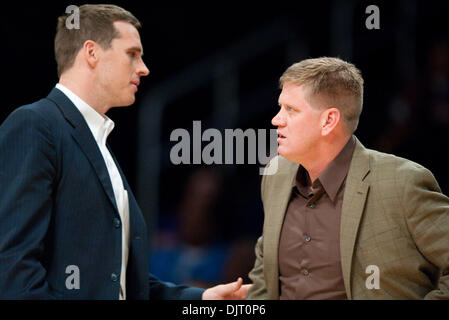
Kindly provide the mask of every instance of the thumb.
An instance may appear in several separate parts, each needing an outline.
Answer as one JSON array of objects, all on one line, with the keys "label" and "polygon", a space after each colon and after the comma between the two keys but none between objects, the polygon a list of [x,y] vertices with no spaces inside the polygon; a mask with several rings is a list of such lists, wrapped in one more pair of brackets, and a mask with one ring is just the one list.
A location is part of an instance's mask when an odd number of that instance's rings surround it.
[{"label": "thumb", "polygon": [[222,294],[231,294],[237,291],[241,288],[242,284],[242,278],[238,277],[237,281],[222,285],[216,287],[219,287]]},{"label": "thumb", "polygon": [[233,283],[233,291],[236,291],[240,289],[242,285],[243,280],[242,279],[241,277],[238,277],[237,281]]}]

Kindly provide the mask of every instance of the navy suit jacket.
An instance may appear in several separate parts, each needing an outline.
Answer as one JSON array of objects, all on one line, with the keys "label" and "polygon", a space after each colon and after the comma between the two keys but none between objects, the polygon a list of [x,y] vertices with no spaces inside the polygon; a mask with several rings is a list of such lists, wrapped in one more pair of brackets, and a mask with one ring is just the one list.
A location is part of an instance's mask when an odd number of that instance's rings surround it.
[{"label": "navy suit jacket", "polygon": [[[32,104],[20,107],[9,116],[0,127],[0,299],[119,299],[122,241],[121,221],[116,205],[112,185],[103,157],[85,120],[73,103],[59,90],[54,88],[46,98]],[[115,159],[129,197],[130,233],[130,245],[126,279],[127,299],[200,299],[203,289],[180,286],[160,281],[148,272],[148,249],[146,223],[123,173]],[[79,290],[66,285],[67,278],[76,274],[65,268],[69,266],[77,266],[79,271]]]}]

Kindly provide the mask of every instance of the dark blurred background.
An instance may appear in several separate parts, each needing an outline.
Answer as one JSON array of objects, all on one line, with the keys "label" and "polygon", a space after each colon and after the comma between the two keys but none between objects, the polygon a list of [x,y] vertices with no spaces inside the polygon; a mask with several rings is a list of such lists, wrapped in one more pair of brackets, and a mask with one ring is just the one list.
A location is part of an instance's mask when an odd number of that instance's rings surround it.
[{"label": "dark blurred background", "polygon": [[[352,62],[362,71],[365,81],[364,108],[356,135],[365,146],[407,158],[426,166],[434,173],[444,193],[449,193],[449,174],[446,170],[449,158],[449,47],[447,26],[449,7],[448,1],[354,1],[346,0],[318,1],[297,1],[290,5],[228,2],[182,5],[171,3],[164,5],[146,1],[112,2],[134,13],[143,25],[141,36],[145,54],[144,59],[152,74],[142,82],[133,107],[112,109],[107,115],[117,124],[108,141],[112,147],[146,217],[151,236],[150,270],[164,280],[208,286],[240,277],[246,278],[254,260],[253,247],[262,230],[263,214],[260,198],[259,164],[245,165],[173,165],[170,160],[170,149],[177,143],[170,141],[170,133],[177,128],[184,128],[191,133],[193,120],[201,121],[203,131],[209,128],[271,129],[270,121],[277,111],[278,79],[284,70],[293,63],[309,57],[336,56]],[[22,2],[5,4],[0,11],[2,80],[2,106],[0,110],[0,123],[16,108],[46,96],[57,81],[56,67],[53,50],[56,20],[69,4],[83,4],[63,1],[56,5],[38,2],[26,3]],[[373,4],[380,8],[380,30],[367,30],[365,8]]]}]

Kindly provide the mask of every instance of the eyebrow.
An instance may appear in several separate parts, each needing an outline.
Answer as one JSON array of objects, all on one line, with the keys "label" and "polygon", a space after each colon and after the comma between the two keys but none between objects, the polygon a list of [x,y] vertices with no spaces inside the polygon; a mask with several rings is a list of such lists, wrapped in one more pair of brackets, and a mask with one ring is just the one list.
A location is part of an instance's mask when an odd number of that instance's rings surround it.
[{"label": "eyebrow", "polygon": [[294,105],[288,104],[282,104],[278,102],[279,107],[283,107],[281,106],[283,105],[287,107],[289,107],[295,110],[300,111],[300,108]]},{"label": "eyebrow", "polygon": [[142,48],[135,46],[137,47],[132,47],[127,49],[127,51],[136,51],[141,53],[141,56],[145,55],[143,53],[143,52]]}]

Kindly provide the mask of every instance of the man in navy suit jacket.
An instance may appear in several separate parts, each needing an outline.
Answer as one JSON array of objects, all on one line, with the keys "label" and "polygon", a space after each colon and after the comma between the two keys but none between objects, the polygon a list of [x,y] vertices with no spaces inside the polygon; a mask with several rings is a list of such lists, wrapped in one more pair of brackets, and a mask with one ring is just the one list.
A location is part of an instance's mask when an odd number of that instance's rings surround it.
[{"label": "man in navy suit jacket", "polygon": [[140,23],[131,13],[119,7],[110,5],[84,5],[79,8],[80,27],[71,29],[66,26],[67,15],[59,18],[55,44],[55,52],[58,65],[59,82],[46,98],[17,109],[5,120],[0,129],[0,299],[221,299],[243,299],[249,286],[241,286],[241,279],[234,283],[217,286],[206,290],[162,282],[148,273],[147,257],[148,251],[145,221],[122,171],[106,143],[106,139],[114,124],[105,114],[111,107],[132,105],[141,78],[150,74],[142,59],[143,52],[138,30]]}]

